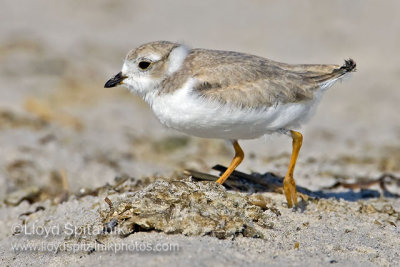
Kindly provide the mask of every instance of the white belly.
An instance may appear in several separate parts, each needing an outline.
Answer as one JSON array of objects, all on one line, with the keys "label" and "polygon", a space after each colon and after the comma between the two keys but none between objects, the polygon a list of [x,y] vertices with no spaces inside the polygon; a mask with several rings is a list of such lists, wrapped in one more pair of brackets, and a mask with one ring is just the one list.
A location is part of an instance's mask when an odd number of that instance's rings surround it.
[{"label": "white belly", "polygon": [[317,96],[311,101],[299,103],[279,105],[263,109],[252,109],[240,108],[230,105],[226,105],[196,96],[191,91],[190,81],[184,87],[171,94],[152,96],[145,97],[150,106],[162,124],[190,135],[208,138],[233,139],[251,139],[283,129],[292,129],[300,126],[312,112],[319,97]]}]

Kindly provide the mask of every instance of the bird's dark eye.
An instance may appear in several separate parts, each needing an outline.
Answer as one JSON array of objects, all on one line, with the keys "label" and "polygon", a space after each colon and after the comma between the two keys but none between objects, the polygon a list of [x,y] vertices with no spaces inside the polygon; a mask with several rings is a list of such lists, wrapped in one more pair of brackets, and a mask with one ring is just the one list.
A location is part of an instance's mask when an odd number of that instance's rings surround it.
[{"label": "bird's dark eye", "polygon": [[147,61],[141,61],[140,63],[139,61],[138,67],[143,70],[147,69],[151,64],[151,62]]}]

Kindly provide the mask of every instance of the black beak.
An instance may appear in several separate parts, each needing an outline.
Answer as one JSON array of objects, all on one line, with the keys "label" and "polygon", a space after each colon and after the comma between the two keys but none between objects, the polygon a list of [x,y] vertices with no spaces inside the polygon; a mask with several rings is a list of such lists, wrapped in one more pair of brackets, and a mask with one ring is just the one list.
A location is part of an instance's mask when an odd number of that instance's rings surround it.
[{"label": "black beak", "polygon": [[122,72],[120,72],[112,78],[107,81],[104,86],[105,88],[109,88],[114,87],[122,83],[122,81],[126,78],[128,77],[122,75]]}]

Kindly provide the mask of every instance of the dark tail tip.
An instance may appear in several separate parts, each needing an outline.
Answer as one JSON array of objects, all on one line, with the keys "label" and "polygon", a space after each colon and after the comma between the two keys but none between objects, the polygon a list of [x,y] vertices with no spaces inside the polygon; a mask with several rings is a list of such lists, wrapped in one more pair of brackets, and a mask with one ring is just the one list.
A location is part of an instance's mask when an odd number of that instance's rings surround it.
[{"label": "dark tail tip", "polygon": [[357,71],[356,70],[356,62],[352,59],[348,59],[347,61],[346,59],[344,65],[343,65],[339,68],[342,69],[346,71],[347,72]]}]

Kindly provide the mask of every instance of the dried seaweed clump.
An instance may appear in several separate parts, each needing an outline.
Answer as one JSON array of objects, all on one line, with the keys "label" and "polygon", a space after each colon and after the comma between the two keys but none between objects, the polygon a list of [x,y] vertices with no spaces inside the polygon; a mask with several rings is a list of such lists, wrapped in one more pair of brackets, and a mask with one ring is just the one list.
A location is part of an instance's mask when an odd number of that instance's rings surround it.
[{"label": "dried seaweed clump", "polygon": [[273,225],[271,216],[263,212],[263,208],[252,204],[244,194],[227,192],[224,187],[213,182],[166,181],[156,181],[143,189],[114,202],[110,211],[103,214],[105,224],[111,222],[119,228],[117,232],[126,235],[139,231],[159,231],[171,234],[182,234],[192,236],[211,235],[222,239],[234,237],[240,235],[248,237],[254,237],[263,238],[263,229],[270,229]]}]

